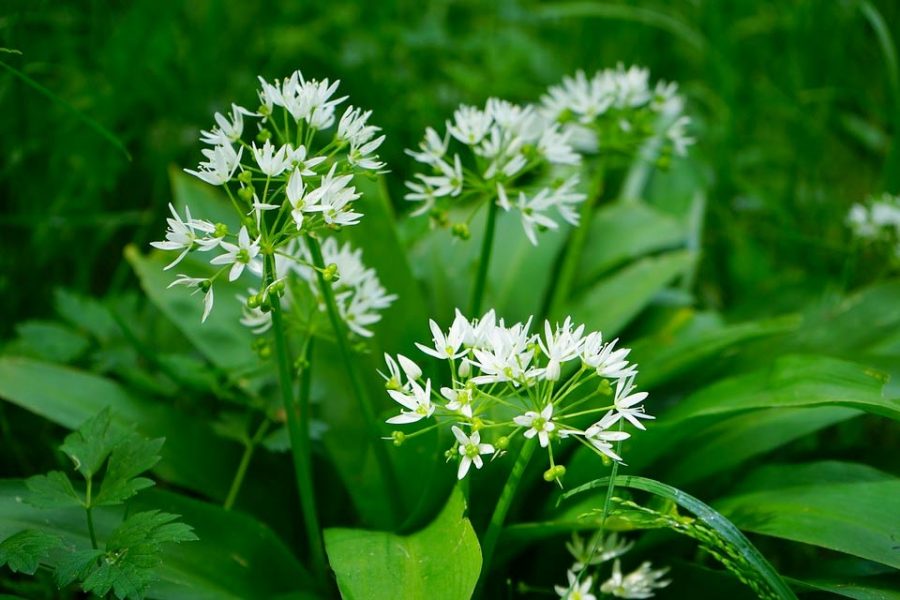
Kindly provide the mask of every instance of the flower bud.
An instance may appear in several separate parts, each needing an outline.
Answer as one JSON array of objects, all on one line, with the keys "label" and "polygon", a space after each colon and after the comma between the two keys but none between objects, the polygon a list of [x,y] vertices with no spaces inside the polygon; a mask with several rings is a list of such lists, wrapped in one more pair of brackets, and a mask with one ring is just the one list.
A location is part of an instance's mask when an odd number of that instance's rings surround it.
[{"label": "flower bud", "polygon": [[507,436],[503,436],[496,440],[494,446],[499,450],[505,450],[508,448],[510,441]]},{"label": "flower bud", "polygon": [[208,292],[212,285],[212,281],[208,279],[201,281],[197,284],[198,288],[205,293]]},{"label": "flower bud", "polygon": [[550,482],[554,480],[556,478],[555,475],[555,469],[556,468],[552,467],[550,469],[546,470],[543,474],[543,478],[546,482]]},{"label": "flower bud", "polygon": [[330,282],[336,282],[339,278],[338,267],[335,263],[331,263],[325,267],[322,273],[325,281]]},{"label": "flower bud", "polygon": [[238,191],[238,196],[246,202],[250,203],[253,199],[255,193],[254,188],[247,186],[243,186]]},{"label": "flower bud", "polygon": [[604,378],[600,382],[597,389],[597,393],[606,396],[610,396],[613,394],[613,390],[609,380]]},{"label": "flower bud", "polygon": [[406,434],[401,431],[393,431],[391,435],[394,445],[398,447],[402,445],[406,438]]},{"label": "flower bud", "polygon": [[216,223],[214,231],[213,236],[217,238],[221,238],[225,237],[228,233],[228,228],[226,224],[222,223]]},{"label": "flower bud", "polygon": [[247,307],[252,310],[260,307],[260,299],[258,295],[254,294],[249,296],[246,301]]},{"label": "flower bud", "polygon": [[264,128],[260,130],[256,137],[256,140],[261,143],[263,143],[267,140],[271,139],[272,134],[270,130]]},{"label": "flower bud", "polygon": [[243,171],[237,176],[237,180],[242,183],[248,185],[252,182],[252,172],[248,171]]},{"label": "flower bud", "polygon": [[472,417],[472,432],[476,432],[484,428],[484,423],[482,419],[478,417]]},{"label": "flower bud", "polygon": [[453,236],[463,240],[468,240],[470,237],[470,231],[468,225],[464,223],[455,223],[451,229],[451,233]]}]

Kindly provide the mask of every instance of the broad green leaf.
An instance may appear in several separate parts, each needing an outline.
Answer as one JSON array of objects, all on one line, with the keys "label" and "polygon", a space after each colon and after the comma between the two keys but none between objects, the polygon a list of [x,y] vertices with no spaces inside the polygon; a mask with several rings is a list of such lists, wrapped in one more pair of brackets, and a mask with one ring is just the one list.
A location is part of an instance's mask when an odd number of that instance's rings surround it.
[{"label": "broad green leaf", "polygon": [[57,313],[71,325],[83,331],[100,340],[106,340],[118,334],[118,328],[108,308],[95,299],[82,296],[72,291],[61,288],[57,288],[54,293],[54,306]]},{"label": "broad green leaf", "polygon": [[[163,600],[235,600],[260,597],[267,598],[311,588],[310,576],[285,545],[272,531],[250,516],[162,490],[147,490],[131,501],[129,510],[138,512],[156,510],[182,515],[182,521],[190,524],[199,540],[191,543],[164,546],[163,563],[157,570],[159,578],[148,590],[147,597]],[[0,539],[27,528],[36,529],[61,537],[66,544],[81,551],[89,551],[91,544],[87,533],[84,511],[81,507],[49,510],[36,508],[18,501],[28,493],[22,481],[0,481]],[[99,541],[104,544],[122,520],[121,509],[100,508],[94,511],[95,524]],[[77,570],[77,564],[69,568]]]},{"label": "broad green leaf", "polygon": [[665,288],[687,269],[695,259],[695,255],[687,251],[674,251],[655,257],[644,258],[625,267],[599,282],[573,299],[565,312],[577,322],[587,323],[591,328],[601,330],[605,336],[612,336],[619,332]]},{"label": "broad green leaf", "polygon": [[162,402],[153,402],[133,395],[112,380],[69,368],[23,358],[0,357],[0,397],[67,428],[74,429],[106,407],[111,407],[113,421],[119,431],[135,425],[140,433],[149,437],[166,436],[167,441],[161,451],[163,459],[153,470],[159,477],[215,498],[224,498],[240,456],[238,447],[215,435],[206,423],[182,414]]},{"label": "broad green leaf", "polygon": [[596,211],[590,224],[587,244],[580,260],[576,287],[583,287],[594,281],[605,272],[624,263],[652,253],[683,246],[686,238],[685,226],[673,217],[645,204],[636,202],[617,202],[602,207]]},{"label": "broad green leaf", "polygon": [[[706,527],[717,535],[721,541],[729,547],[732,560],[737,559],[741,564],[741,568],[751,570],[744,575],[753,576],[757,585],[765,586],[755,591],[765,593],[767,597],[796,600],[796,596],[774,568],[737,527],[720,513],[694,497],[676,488],[651,479],[632,476],[618,476],[615,480],[615,486],[645,491],[659,497],[672,502],[693,514]],[[610,477],[605,477],[570,490],[561,496],[560,501],[592,490],[608,488]]]},{"label": "broad green leaf", "polygon": [[481,569],[481,552],[476,535],[465,515],[466,505],[461,493],[457,488],[435,520],[424,529],[409,536],[399,536],[392,533],[346,529],[326,529],[325,534],[326,550],[342,596],[348,600],[392,600],[430,598],[437,600],[469,599],[474,589]]},{"label": "broad green leaf", "polygon": [[885,379],[884,375],[863,366],[842,360],[813,356],[790,356],[776,359],[769,367],[751,373],[735,376],[712,385],[692,395],[677,405],[665,415],[665,420],[670,424],[693,417],[720,415],[760,408],[781,408],[810,406],[844,406],[898,419],[900,415],[900,401],[883,398],[881,392]]},{"label": "broad green leaf", "polygon": [[715,474],[724,472],[752,458],[780,447],[811,433],[840,422],[859,416],[862,412],[851,408],[823,406],[824,407],[789,409],[764,409],[731,417],[698,432],[680,444],[685,450],[679,454],[673,467],[667,471],[665,480],[674,484],[683,485]]},{"label": "broad green leaf", "polygon": [[52,471],[44,475],[36,475],[25,481],[30,493],[26,496],[26,501],[33,506],[43,508],[53,508],[73,506],[82,506],[82,500],[80,496],[75,490],[67,474],[60,471]]},{"label": "broad green leaf", "polygon": [[750,477],[737,494],[714,503],[717,508],[745,530],[831,549],[899,568],[900,560],[896,545],[900,535],[900,479],[860,465],[826,462],[809,465],[770,467]]},{"label": "broad green leaf", "polygon": [[[206,322],[201,322],[204,301],[200,295],[192,295],[193,290],[180,286],[169,289],[169,284],[175,279],[176,273],[163,270],[167,257],[158,252],[145,256],[132,246],[125,248],[125,255],[140,280],[142,289],[153,303],[211,363],[235,378],[258,369],[259,360],[252,347],[253,337],[251,331],[240,323],[242,306],[236,299],[236,295],[246,295],[248,283],[241,284],[241,280],[230,282],[221,279],[216,281],[214,291],[217,301]],[[179,265],[179,271],[195,276],[210,276],[213,272],[213,268],[189,257]]]},{"label": "broad green leaf", "polygon": [[867,578],[852,579],[848,578],[840,579],[831,578],[827,579],[802,580],[788,579],[791,583],[801,590],[820,591],[857,600],[900,600],[900,588],[896,577],[865,577]]},{"label": "broad green leaf", "polygon": [[14,572],[20,572],[28,574],[34,574],[42,561],[46,560],[51,550],[57,547],[61,541],[58,536],[38,530],[28,529],[12,535],[0,541],[0,567],[5,565]]},{"label": "broad green leaf", "polygon": [[89,341],[82,335],[63,324],[50,321],[28,321],[17,325],[16,330],[19,337],[16,343],[16,350],[35,357],[56,362],[70,362],[83,355],[89,346]]}]

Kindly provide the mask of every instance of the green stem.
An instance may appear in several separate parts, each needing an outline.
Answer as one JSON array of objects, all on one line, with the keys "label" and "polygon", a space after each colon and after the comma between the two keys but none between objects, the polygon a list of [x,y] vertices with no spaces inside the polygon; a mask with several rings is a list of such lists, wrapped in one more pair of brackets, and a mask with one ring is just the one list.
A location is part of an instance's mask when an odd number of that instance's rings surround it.
[{"label": "green stem", "polygon": [[[326,566],[320,526],[316,507],[312,473],[311,446],[309,434],[307,409],[294,399],[289,351],[285,337],[280,300],[274,292],[270,296],[276,359],[277,357],[280,388],[286,415],[295,471],[309,550],[313,569],[320,577],[324,578]],[[274,259],[273,255],[267,255],[265,258],[266,286],[276,279]],[[306,367],[303,374],[304,379],[310,378],[310,369]],[[309,344],[305,345],[305,351],[309,350]]]},{"label": "green stem", "polygon": [[470,304],[472,317],[480,316],[488,271],[491,258],[496,227],[497,203],[492,197],[488,197],[488,210],[478,267]]},{"label": "green stem", "polygon": [[356,361],[350,349],[347,337],[330,282],[326,281],[323,272],[326,267],[318,239],[311,235],[307,235],[306,239],[317,275],[320,290],[324,299],[329,319],[335,335],[335,340],[350,381],[359,409],[370,432],[370,436],[375,442],[373,446],[376,460],[390,497],[390,505],[394,508],[395,516],[399,518],[403,511],[403,502],[398,479],[385,444],[381,443],[382,428],[356,367]]},{"label": "green stem", "polygon": [[223,506],[224,510],[230,510],[233,506],[235,502],[242,485],[251,460],[257,446],[268,431],[270,421],[266,418],[260,425],[253,437],[245,442],[245,447],[239,464]]},{"label": "green stem", "polygon": [[493,513],[486,533],[482,541],[482,569],[475,597],[480,596],[489,574],[494,551],[507,516],[526,467],[534,451],[536,439],[527,439],[521,448],[519,455],[504,486]]},{"label": "green stem", "polygon": [[603,192],[604,169],[602,163],[598,162],[595,166],[595,171],[593,175],[588,197],[581,205],[579,224],[572,231],[567,244],[564,248],[561,262],[543,310],[543,317],[552,319],[558,317],[558,313],[568,299],[575,279],[590,227],[593,209]]},{"label": "green stem", "polygon": [[92,478],[88,476],[87,481],[85,505],[88,530],[93,549],[98,549],[98,545],[95,532],[92,513]]}]

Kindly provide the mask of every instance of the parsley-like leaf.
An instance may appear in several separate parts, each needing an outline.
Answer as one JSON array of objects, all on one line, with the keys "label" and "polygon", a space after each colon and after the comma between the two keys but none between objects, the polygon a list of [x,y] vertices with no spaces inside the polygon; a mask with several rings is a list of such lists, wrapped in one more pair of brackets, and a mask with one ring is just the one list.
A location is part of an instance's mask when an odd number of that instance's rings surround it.
[{"label": "parsley-like leaf", "polygon": [[28,503],[39,508],[57,508],[83,505],[81,498],[74,488],[69,478],[65,473],[58,471],[52,471],[44,475],[31,476],[25,483],[31,493],[24,499]]},{"label": "parsley-like leaf", "polygon": [[76,431],[68,435],[60,449],[72,459],[76,469],[86,478],[90,478],[97,473],[110,453],[122,439],[122,434],[111,426],[111,414],[108,406],[86,422]]},{"label": "parsley-like leaf", "polygon": [[85,549],[69,553],[58,563],[55,573],[57,584],[60,588],[67,586],[73,582],[86,579],[93,570],[99,566],[98,560],[103,554],[103,550]]},{"label": "parsley-like leaf", "polygon": [[153,486],[154,482],[148,478],[138,477],[138,475],[152,468],[159,461],[160,457],[158,453],[164,442],[163,438],[148,440],[133,433],[124,437],[111,452],[107,468],[100,491],[93,501],[93,505],[101,506],[118,504],[135,495],[138,491]]},{"label": "parsley-like leaf", "polygon": [[50,552],[60,544],[61,540],[58,536],[37,530],[23,530],[7,538],[0,543],[0,566],[6,565],[14,572],[22,572],[30,575],[36,572],[42,560],[47,558]]}]

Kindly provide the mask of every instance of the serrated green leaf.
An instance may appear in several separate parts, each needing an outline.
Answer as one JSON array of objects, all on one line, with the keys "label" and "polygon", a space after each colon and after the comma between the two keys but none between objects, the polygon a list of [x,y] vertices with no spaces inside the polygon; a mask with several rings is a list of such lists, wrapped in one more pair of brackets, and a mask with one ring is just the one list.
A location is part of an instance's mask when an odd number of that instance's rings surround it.
[{"label": "serrated green leaf", "polygon": [[37,570],[42,560],[47,558],[51,550],[60,544],[61,540],[58,536],[37,530],[24,530],[7,538],[0,543],[0,567],[6,565],[14,572],[20,572],[33,575]]},{"label": "serrated green leaf", "polygon": [[154,467],[160,458],[159,453],[165,439],[159,438],[150,440],[141,438],[138,434],[132,434],[127,436],[112,450],[100,490],[93,503],[98,506],[118,504],[131,497],[141,490],[154,485],[154,481],[137,476]]},{"label": "serrated green leaf", "polygon": [[98,549],[83,549],[67,553],[57,564],[54,574],[57,584],[61,588],[69,585],[74,582],[86,579],[91,572],[98,566],[98,560],[104,553]]},{"label": "serrated green leaf", "polygon": [[[168,542],[177,543],[188,541],[194,541],[198,538],[193,532],[191,527],[183,523],[174,523],[181,515],[152,510],[137,513],[132,515],[115,530],[107,542],[107,551],[114,551],[121,550],[142,544],[159,544]],[[174,525],[179,527],[170,527]]]},{"label": "serrated green leaf", "polygon": [[60,448],[73,461],[76,470],[83,474],[86,478],[90,478],[97,473],[110,453],[121,439],[121,434],[111,427],[111,415],[108,406],[81,425],[78,430],[68,435]]},{"label": "serrated green leaf", "polygon": [[31,493],[24,499],[27,503],[40,508],[58,508],[72,506],[82,506],[82,500],[80,496],[75,490],[69,478],[65,473],[58,471],[52,471],[44,475],[37,475],[27,479],[25,483]]}]

